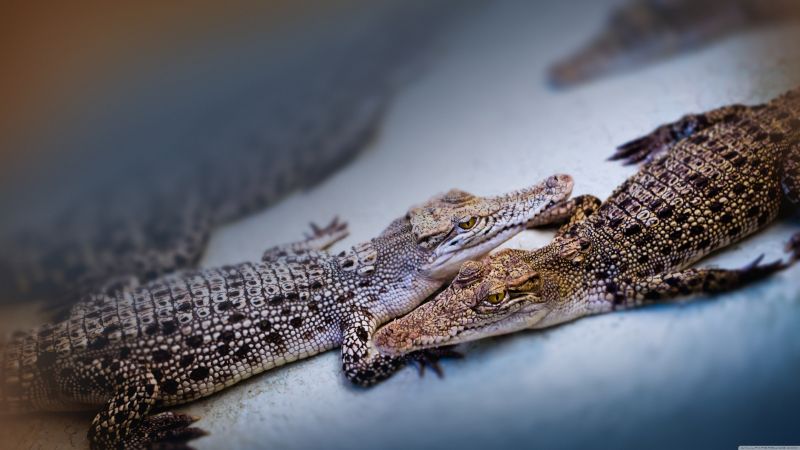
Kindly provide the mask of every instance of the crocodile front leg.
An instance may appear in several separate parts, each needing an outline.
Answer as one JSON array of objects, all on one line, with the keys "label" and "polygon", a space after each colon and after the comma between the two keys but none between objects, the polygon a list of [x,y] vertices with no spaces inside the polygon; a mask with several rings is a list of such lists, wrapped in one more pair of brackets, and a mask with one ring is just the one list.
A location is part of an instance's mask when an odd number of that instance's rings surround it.
[{"label": "crocodile front leg", "polygon": [[542,226],[561,225],[568,226],[572,224],[583,220],[599,208],[601,201],[597,198],[591,195],[582,195],[555,204],[536,216],[533,221],[528,224],[528,228],[534,228]]},{"label": "crocodile front leg", "polygon": [[414,352],[401,356],[390,356],[379,353],[373,342],[373,337],[379,325],[374,316],[366,310],[353,315],[343,333],[342,354],[343,369],[346,377],[355,384],[364,387],[371,386],[388,378],[409,363],[416,363],[419,367],[419,374],[423,375],[425,366],[430,366],[437,375],[442,376],[443,372],[438,364],[440,359],[446,357],[459,358],[463,355],[448,348],[423,350]]},{"label": "crocodile front leg", "polygon": [[342,352],[343,369],[346,377],[355,384],[366,387],[374,384],[387,378],[404,366],[405,362],[403,358],[391,357],[380,354],[371,342],[378,325],[377,321],[371,313],[365,311],[359,314],[352,316],[343,333]]},{"label": "crocodile front leg", "polygon": [[602,202],[599,198],[591,195],[581,195],[570,200],[566,203],[572,203],[568,206],[571,208],[571,214],[568,221],[562,225],[556,234],[555,238],[567,236],[575,225],[585,220],[590,216],[597,212]]},{"label": "crocodile front leg", "polygon": [[90,378],[94,380],[105,380],[116,388],[105,409],[94,418],[87,436],[92,449],[106,449],[110,448],[129,449],[139,449],[157,446],[175,449],[189,449],[185,442],[207,434],[200,429],[188,426],[198,419],[187,415],[168,412],[148,416],[158,398],[159,388],[156,378],[150,371],[133,364],[123,364],[116,367],[112,364],[114,371],[106,370]]},{"label": "crocodile front leg", "polygon": [[608,159],[613,160],[624,160],[626,164],[635,164],[642,161],[650,161],[672,148],[676,144],[683,139],[687,138],[700,131],[722,122],[738,120],[747,110],[746,106],[737,104],[723,107],[699,114],[693,114],[687,115],[675,122],[663,125],[646,135],[619,146],[614,154]]},{"label": "crocodile front leg", "polygon": [[305,239],[300,241],[276,246],[266,250],[262,257],[262,261],[267,262],[277,262],[285,260],[288,258],[298,258],[303,259],[310,253],[325,251],[339,241],[348,236],[349,232],[346,222],[340,222],[337,216],[326,227],[320,227],[312,222],[310,225],[312,230],[311,234],[306,234]]}]

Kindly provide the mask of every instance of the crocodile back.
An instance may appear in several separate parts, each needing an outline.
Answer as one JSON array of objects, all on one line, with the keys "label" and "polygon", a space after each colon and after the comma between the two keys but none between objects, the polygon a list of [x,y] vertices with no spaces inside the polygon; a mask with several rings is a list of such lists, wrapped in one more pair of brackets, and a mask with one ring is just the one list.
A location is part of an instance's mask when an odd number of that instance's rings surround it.
[{"label": "crocodile back", "polygon": [[595,215],[581,225],[580,233],[590,238],[596,249],[597,266],[628,276],[642,277],[685,267],[718,249],[740,240],[771,222],[777,215],[781,202],[781,167],[794,135],[790,125],[793,116],[779,102],[747,109],[739,114],[731,114],[719,122],[680,141],[671,149],[643,166],[637,173],[616,189]]}]

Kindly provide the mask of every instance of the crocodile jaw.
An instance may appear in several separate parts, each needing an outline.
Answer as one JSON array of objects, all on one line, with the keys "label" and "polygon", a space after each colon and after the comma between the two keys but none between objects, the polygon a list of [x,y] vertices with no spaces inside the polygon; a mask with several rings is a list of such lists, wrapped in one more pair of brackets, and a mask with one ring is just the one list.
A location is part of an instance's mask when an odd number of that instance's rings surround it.
[{"label": "crocodile jaw", "polygon": [[540,183],[531,187],[500,196],[487,199],[485,203],[491,212],[479,220],[485,221],[485,226],[458,233],[443,241],[435,250],[428,265],[422,269],[430,277],[436,279],[448,279],[456,273],[463,262],[481,257],[520,232],[539,215],[555,204],[564,200],[571,194],[574,182],[569,175],[560,174],[549,177]]},{"label": "crocodile jaw", "polygon": [[376,333],[374,343],[380,353],[391,356],[400,356],[419,350],[457,344],[532,328],[543,322],[551,311],[546,305],[539,303],[529,304],[506,316],[498,317],[494,320],[477,317],[469,310],[451,311],[434,301],[422,305],[411,313],[386,325]]}]

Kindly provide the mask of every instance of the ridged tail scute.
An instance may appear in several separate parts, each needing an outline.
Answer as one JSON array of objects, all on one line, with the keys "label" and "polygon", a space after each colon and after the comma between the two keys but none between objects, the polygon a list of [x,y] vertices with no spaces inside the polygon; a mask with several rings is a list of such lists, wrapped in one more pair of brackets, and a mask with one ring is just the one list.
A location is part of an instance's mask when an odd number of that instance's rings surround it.
[{"label": "ridged tail scute", "polygon": [[[32,411],[30,404],[26,399],[21,385],[22,377],[24,356],[25,340],[31,338],[26,333],[17,332],[12,335],[10,339],[0,343],[0,415],[4,414],[28,412]],[[34,350],[36,346],[28,346]]]}]

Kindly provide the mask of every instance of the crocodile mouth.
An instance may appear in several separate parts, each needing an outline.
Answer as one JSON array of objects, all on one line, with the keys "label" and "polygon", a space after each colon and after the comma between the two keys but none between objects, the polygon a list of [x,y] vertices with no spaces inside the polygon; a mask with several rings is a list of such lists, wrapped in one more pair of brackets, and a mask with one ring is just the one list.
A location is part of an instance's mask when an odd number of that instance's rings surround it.
[{"label": "crocodile mouth", "polygon": [[471,331],[484,328],[484,324],[466,325],[457,325],[451,326],[445,333],[426,334],[409,339],[398,339],[384,338],[384,336],[392,336],[385,332],[392,324],[380,330],[374,342],[374,344],[380,353],[390,356],[401,356],[416,351],[432,348],[450,345],[454,345],[479,338],[469,339],[471,334],[478,334]]},{"label": "crocodile mouth", "polygon": [[[489,245],[493,248],[526,228],[527,224],[532,223],[541,212],[546,211],[564,199],[570,194],[568,193],[560,197],[551,199],[545,204],[538,207],[531,208],[530,214],[523,217],[513,222],[506,224],[496,231],[492,237],[486,238],[494,229],[490,228],[471,236],[472,240],[480,240],[474,243],[470,242],[464,247],[460,248],[456,245],[460,242],[452,237],[457,233],[455,229],[451,230],[444,238],[442,243],[436,248],[432,257],[431,263],[434,263],[437,258],[441,258],[447,255],[451,255],[485,245]],[[443,264],[447,262],[453,257],[441,260]],[[512,236],[507,235],[513,232]]]},{"label": "crocodile mouth", "polygon": [[443,245],[437,248],[430,259],[430,264],[427,270],[436,270],[448,264],[454,259],[465,260],[477,258],[486,254],[496,247],[524,229],[524,225],[527,221],[524,223],[510,224],[503,227],[491,238],[474,243],[470,243],[465,247],[458,248],[451,243]]},{"label": "crocodile mouth", "polygon": [[[507,195],[499,200],[503,205],[489,213],[484,212],[481,227],[476,227],[464,233],[453,226],[434,250],[429,258],[427,266],[422,269],[434,277],[448,277],[458,270],[457,266],[468,260],[483,257],[504,242],[525,229],[528,224],[532,224],[544,212],[570,196],[572,188],[572,178],[566,175],[552,176],[537,187]],[[563,189],[554,189],[562,185]]]},{"label": "crocodile mouth", "polygon": [[449,325],[444,317],[430,311],[413,318],[408,316],[395,320],[380,330],[376,336],[375,345],[381,353],[392,356],[399,356],[415,351],[449,345],[454,345],[500,335],[508,334],[532,327],[543,320],[550,313],[550,309],[539,304],[531,308],[525,306],[523,296],[515,303],[519,307],[493,318],[477,316],[469,319],[454,317]]},{"label": "crocodile mouth", "polygon": [[[524,229],[524,223],[516,223],[503,226],[500,230],[496,232],[494,237],[475,243],[469,243],[466,247],[460,248],[456,248],[457,241],[452,241],[446,244],[440,245],[436,250],[434,256],[442,256],[450,254],[458,253],[459,250],[466,250],[483,245],[484,244],[490,243],[499,239],[506,233],[514,231],[514,232],[518,232]],[[493,230],[489,229],[481,233],[484,235],[488,234]],[[481,234],[475,236],[476,238],[480,238]]]}]

